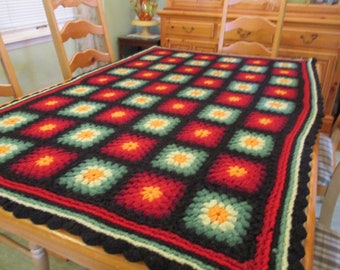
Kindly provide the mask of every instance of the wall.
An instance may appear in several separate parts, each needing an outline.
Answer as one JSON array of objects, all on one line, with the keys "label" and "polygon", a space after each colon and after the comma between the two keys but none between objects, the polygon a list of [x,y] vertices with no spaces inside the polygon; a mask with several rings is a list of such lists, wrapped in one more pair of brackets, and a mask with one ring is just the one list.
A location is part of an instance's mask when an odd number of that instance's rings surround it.
[{"label": "wall", "polygon": [[[17,49],[9,50],[9,54],[12,61],[20,84],[24,93],[27,94],[46,87],[53,85],[62,81],[63,80],[54,48],[53,44],[50,40],[45,42]],[[130,24],[135,15],[128,0],[103,0],[103,4],[111,37],[111,39],[116,56],[118,55],[117,46],[117,37],[131,33],[137,30]],[[160,10],[165,6],[166,0],[158,0]],[[0,82],[4,81],[3,74],[4,73],[0,72]],[[153,31],[157,31],[159,29],[153,29]]]}]

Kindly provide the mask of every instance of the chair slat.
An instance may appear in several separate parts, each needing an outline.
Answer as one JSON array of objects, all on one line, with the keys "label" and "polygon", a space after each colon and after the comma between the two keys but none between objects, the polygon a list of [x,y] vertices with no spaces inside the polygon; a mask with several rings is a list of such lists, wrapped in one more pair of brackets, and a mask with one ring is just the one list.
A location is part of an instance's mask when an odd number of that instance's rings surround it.
[{"label": "chair slat", "polygon": [[[277,56],[280,43],[281,34],[283,25],[286,7],[286,0],[280,1],[279,9],[276,13],[277,15],[275,23],[266,18],[259,16],[240,16],[234,20],[230,21],[228,19],[228,15],[229,5],[232,5],[232,1],[225,0],[222,11],[221,27],[219,36],[218,51],[225,54],[250,55],[255,55],[275,57]],[[225,42],[229,34],[235,30],[238,35],[238,40],[234,41],[229,41],[225,46]],[[257,37],[259,36],[262,38],[266,37],[266,41],[269,38],[271,44],[269,46]],[[272,1],[260,1],[259,5],[263,6],[264,2],[269,6]],[[237,1],[238,4],[243,1]]]},{"label": "chair slat", "polygon": [[11,97],[18,98],[22,96],[23,94],[15,73],[12,63],[9,56],[1,34],[0,35],[0,58],[5,74],[7,78],[8,82],[0,84],[0,96],[3,97]]},{"label": "chair slat", "polygon": [[[115,61],[115,58],[112,46],[102,5],[101,0],[50,0],[43,0],[45,10],[48,21],[61,70],[65,81],[69,80],[73,77],[73,73],[78,69],[79,69],[91,66],[97,62],[105,62],[109,63]],[[83,4],[91,8],[95,8],[97,17],[94,21],[88,21],[84,19],[76,19],[66,22],[60,31],[54,10],[60,7],[68,8],[73,7],[75,8],[82,4]],[[94,36],[99,36],[103,42],[103,48],[85,48],[92,50],[87,52],[81,53],[81,49],[79,49],[72,56],[70,61],[68,57],[70,53],[66,51],[65,44],[70,38],[77,40],[86,37],[90,37],[90,34]],[[75,46],[79,48],[81,46]]]}]

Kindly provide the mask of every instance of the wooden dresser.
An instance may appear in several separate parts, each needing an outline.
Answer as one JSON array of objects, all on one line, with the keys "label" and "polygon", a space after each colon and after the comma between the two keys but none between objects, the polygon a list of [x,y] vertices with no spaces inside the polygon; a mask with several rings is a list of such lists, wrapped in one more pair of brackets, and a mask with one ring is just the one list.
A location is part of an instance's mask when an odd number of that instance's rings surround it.
[{"label": "wooden dresser", "polygon": [[[340,81],[340,3],[334,4],[314,4],[309,0],[300,0],[299,3],[288,3],[283,31],[281,38],[279,55],[283,57],[305,58],[310,57],[314,57],[318,60],[319,66],[320,81],[322,88],[322,94],[324,98],[324,106],[325,116],[322,131],[328,133],[331,127],[334,111],[338,108],[334,108]],[[219,32],[223,0],[167,0],[166,6],[163,10],[159,10],[158,13],[161,18],[161,45],[165,47],[199,51],[216,52]],[[256,9],[250,4],[239,4],[229,9],[229,18],[237,17],[241,14],[259,14],[270,18],[273,14],[270,7],[265,6]],[[226,39],[224,43],[230,43],[237,39],[241,39],[236,33]]]}]

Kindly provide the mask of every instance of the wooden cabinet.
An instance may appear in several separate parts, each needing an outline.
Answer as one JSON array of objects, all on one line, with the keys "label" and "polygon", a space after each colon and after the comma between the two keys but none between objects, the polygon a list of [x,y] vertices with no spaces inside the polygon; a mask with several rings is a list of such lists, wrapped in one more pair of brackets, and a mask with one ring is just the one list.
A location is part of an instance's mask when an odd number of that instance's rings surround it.
[{"label": "wooden cabinet", "polygon": [[[279,56],[285,57],[304,58],[313,57],[317,59],[324,102],[324,107],[325,115],[323,127],[323,132],[329,132],[332,124],[334,111],[338,108],[334,108],[340,81],[340,2],[332,5],[326,4],[314,4],[319,0],[297,0],[292,2],[301,2],[299,3],[288,3],[284,26],[281,38]],[[158,13],[161,18],[161,45],[165,47],[199,51],[213,52],[217,52],[217,47],[221,16],[221,11],[223,4],[223,0],[167,0],[166,6],[163,10],[159,10]],[[270,18],[273,17],[272,7],[264,6],[256,8],[250,4],[240,4],[229,9],[229,17],[234,18],[242,14],[259,14]],[[236,33],[226,38],[225,43],[230,43],[241,38]]]},{"label": "wooden cabinet", "polygon": [[161,23],[161,44],[166,47],[202,51],[217,52],[217,47],[218,23],[220,16],[216,13],[211,13],[203,15],[194,13],[186,14],[176,14],[176,10],[175,13],[168,14],[166,17],[162,16]]},{"label": "wooden cabinet", "polygon": [[171,0],[167,0],[167,8],[183,8],[192,9],[197,7],[198,8],[222,8],[223,4],[223,0]]}]

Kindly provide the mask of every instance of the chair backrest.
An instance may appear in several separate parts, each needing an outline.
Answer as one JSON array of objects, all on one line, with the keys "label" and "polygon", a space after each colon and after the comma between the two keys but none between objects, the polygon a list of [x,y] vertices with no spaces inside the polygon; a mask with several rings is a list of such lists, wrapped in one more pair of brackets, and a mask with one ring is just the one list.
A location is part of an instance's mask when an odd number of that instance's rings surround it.
[{"label": "chair backrest", "polygon": [[4,73],[7,78],[7,82],[5,83],[1,83],[0,86],[0,97],[12,97],[17,98],[22,96],[23,94],[20,86],[17,79],[12,63],[9,56],[1,34],[0,35],[0,58]]},{"label": "chair backrest", "polygon": [[330,134],[326,134],[321,132],[319,135],[318,146],[318,176],[317,195],[323,198],[325,194],[331,180],[334,169],[336,166],[336,153],[338,146],[340,142],[340,117],[338,117],[334,123]]},{"label": "chair backrest", "polygon": [[[65,0],[43,0],[44,6],[50,29],[58,58],[64,79],[68,80],[72,78],[75,71],[79,68],[83,68],[91,66],[97,62],[105,62],[109,63],[114,61],[115,59],[112,46],[102,5],[101,0],[79,0],[75,1]],[[82,18],[71,20],[65,23],[61,30],[59,29],[58,22],[56,18],[55,11],[58,7],[71,8],[76,8],[81,5],[85,5],[96,10],[97,18],[96,22],[87,20]],[[77,51],[69,61],[65,45],[65,44],[70,38],[76,40],[89,36],[90,35],[102,37],[104,48],[105,46],[105,51],[103,51],[98,48],[89,48]]]},{"label": "chair backrest", "polygon": [[[335,207],[339,196],[340,190],[340,163],[334,165],[334,170],[331,179],[324,196],[321,209],[320,215],[319,222],[326,226],[330,228],[332,220]],[[338,116],[333,126],[331,134],[332,148],[333,146],[333,153],[329,153],[332,155],[335,154],[340,141],[340,116]],[[335,162],[336,164],[336,157],[334,157]]]},{"label": "chair backrest", "polygon": [[[268,19],[261,16],[244,16],[242,15],[233,20],[228,20],[228,7],[234,3],[239,3],[243,1],[224,0],[218,46],[218,52],[226,54],[247,55],[265,56],[276,57],[278,53],[280,42],[282,28],[284,21],[286,6],[286,0],[281,0],[277,12],[273,11],[276,15],[276,20],[271,21]],[[271,0],[265,1],[258,1],[262,7],[265,2],[269,2],[265,4],[269,7]],[[228,36],[236,34],[237,38],[233,36],[230,40]],[[227,44],[225,45],[226,40],[227,40]]]}]

